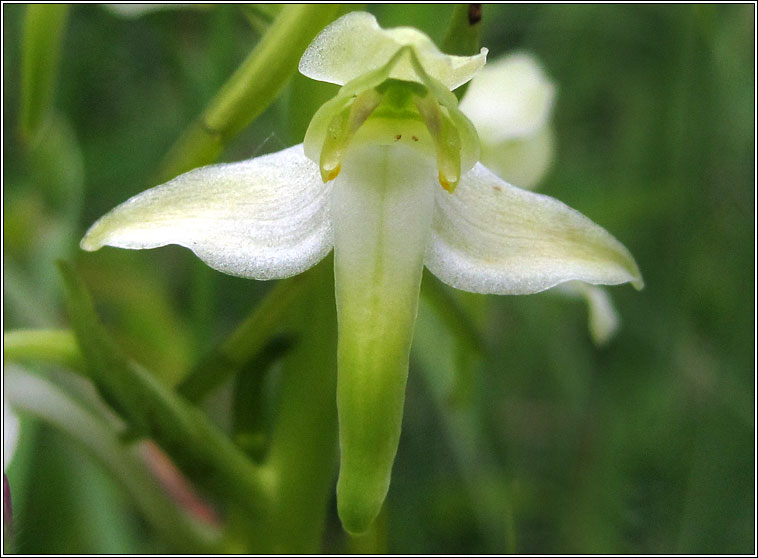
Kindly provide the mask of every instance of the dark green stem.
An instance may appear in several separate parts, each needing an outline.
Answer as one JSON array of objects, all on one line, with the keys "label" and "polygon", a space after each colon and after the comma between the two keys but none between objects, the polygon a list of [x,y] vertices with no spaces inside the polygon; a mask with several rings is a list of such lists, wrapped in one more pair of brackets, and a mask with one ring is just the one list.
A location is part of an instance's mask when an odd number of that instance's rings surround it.
[{"label": "dark green stem", "polygon": [[288,553],[310,553],[319,551],[324,527],[328,498],[332,492],[337,460],[336,365],[336,314],[333,290],[332,259],[328,258],[313,271],[315,276],[307,299],[293,316],[293,324],[300,333],[295,347],[284,360],[280,402],[270,448],[264,467],[273,483],[275,497],[272,502],[271,513],[253,536],[268,543],[260,552]]},{"label": "dark green stem", "polygon": [[[482,16],[482,4],[462,4],[455,6],[442,47],[443,51],[448,54],[467,56],[478,54],[480,47],[480,23]],[[456,97],[461,100],[469,84],[464,84],[455,91]]]}]

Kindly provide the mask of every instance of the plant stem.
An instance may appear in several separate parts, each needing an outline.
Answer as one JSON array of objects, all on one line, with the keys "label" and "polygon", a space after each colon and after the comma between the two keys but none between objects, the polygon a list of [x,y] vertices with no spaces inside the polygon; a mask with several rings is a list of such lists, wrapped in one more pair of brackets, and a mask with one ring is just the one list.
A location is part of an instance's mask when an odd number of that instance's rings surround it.
[{"label": "plant stem", "polygon": [[270,447],[264,467],[273,479],[274,493],[269,515],[258,527],[261,533],[253,532],[254,540],[266,543],[258,552],[287,553],[312,553],[320,550],[329,495],[332,490],[337,457],[336,374],[336,315],[333,291],[333,265],[330,257],[315,269],[307,299],[292,317],[301,332],[296,345],[284,360],[280,401]]},{"label": "plant stem", "polygon": [[27,6],[24,24],[22,71],[21,79],[22,83],[20,130],[22,137],[27,141],[34,140],[51,108],[61,49],[61,44],[68,16],[69,6],[64,4],[58,5],[34,4]]},{"label": "plant stem", "polygon": [[300,5],[286,5],[255,48],[217,94],[197,120],[188,127],[171,149],[162,163],[156,182],[163,182],[193,168],[214,162],[226,144],[269,106],[296,69],[300,56],[316,34],[337,15],[338,6],[323,4]]},{"label": "plant stem", "polygon": [[153,437],[190,478],[207,486],[227,502],[236,504],[252,518],[263,514],[270,502],[271,484],[263,471],[252,463],[205,415],[162,384],[149,372],[127,359],[110,338],[97,318],[92,300],[80,278],[63,262],[59,262],[59,268],[63,277],[71,322],[87,364],[87,374],[104,398],[126,421],[133,435]]},{"label": "plant stem", "polygon": [[297,302],[310,285],[312,273],[307,272],[298,276],[278,282],[267,294],[255,309],[221,345],[190,371],[177,388],[178,392],[191,401],[197,402],[246,364],[256,357],[276,332],[290,308]]},{"label": "plant stem", "polygon": [[[462,4],[455,6],[446,35],[443,41],[442,50],[449,54],[469,56],[479,53],[480,43],[480,22],[482,15],[482,4]],[[455,90],[456,97],[460,100],[468,87],[468,83]]]},{"label": "plant stem", "polygon": [[39,360],[64,366],[82,375],[85,367],[83,358],[74,334],[69,330],[12,330],[3,334],[3,355],[4,359],[15,361],[28,359]]},{"label": "plant stem", "polygon": [[478,354],[484,353],[484,342],[481,333],[473,321],[470,315],[457,299],[451,294],[445,285],[430,273],[425,272],[420,296],[434,308],[442,321],[456,338],[462,342],[470,350]]}]

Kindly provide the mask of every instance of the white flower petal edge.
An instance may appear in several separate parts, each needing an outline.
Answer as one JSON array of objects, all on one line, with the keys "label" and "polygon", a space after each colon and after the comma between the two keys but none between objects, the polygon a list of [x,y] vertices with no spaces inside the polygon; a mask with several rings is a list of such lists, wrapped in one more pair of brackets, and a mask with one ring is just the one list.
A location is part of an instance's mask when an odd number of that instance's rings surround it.
[{"label": "white flower petal edge", "polygon": [[573,209],[553,198],[519,189],[500,179],[481,164],[477,164],[461,181],[454,195],[441,191],[437,192],[432,236],[427,250],[426,265],[442,281],[456,288],[472,292],[495,294],[526,294],[539,292],[569,280],[579,280],[594,284],[616,284],[632,282],[637,289],[642,288],[643,281],[634,259],[625,247],[604,229]]},{"label": "white flower petal edge", "polygon": [[503,179],[521,188],[534,190],[550,168],[553,159],[555,148],[555,143],[553,131],[549,126],[545,126],[536,133],[526,138],[507,140],[494,144],[481,143],[480,161],[483,165]]},{"label": "white flower petal edge", "polygon": [[459,106],[462,112],[474,123],[483,144],[494,144],[510,139],[522,138],[534,134],[547,123],[555,98],[555,86],[532,55],[525,53],[515,53],[487,64],[472,80]]},{"label": "white flower petal edge", "polygon": [[332,245],[332,232],[329,211],[329,202],[332,185],[321,182],[318,166],[306,157],[301,144],[275,153],[236,163],[213,165],[190,171],[162,185],[136,195],[104,216],[91,227],[80,244],[83,249],[93,251],[105,245],[134,249],[154,248],[170,244],[184,245],[213,268],[232,275],[262,280],[283,278],[298,274],[313,266],[330,252]]},{"label": "white flower petal edge", "polygon": [[[470,56],[453,56],[442,53],[428,36],[414,28],[402,27],[382,30],[373,15],[365,12],[352,12],[340,18],[328,26],[317,36],[304,53],[298,68],[302,74],[313,79],[343,85],[356,78],[381,67],[403,46],[408,45],[413,47],[424,70],[451,90],[467,82],[485,64],[487,49],[483,47],[478,55]],[[420,81],[409,60],[405,57],[394,68],[389,77],[411,81]]]}]

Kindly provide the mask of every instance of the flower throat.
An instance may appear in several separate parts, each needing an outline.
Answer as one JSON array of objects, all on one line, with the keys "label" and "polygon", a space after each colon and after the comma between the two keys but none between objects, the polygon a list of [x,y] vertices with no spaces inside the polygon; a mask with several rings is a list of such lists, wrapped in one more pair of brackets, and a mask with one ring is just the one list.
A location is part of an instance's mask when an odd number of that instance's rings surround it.
[{"label": "flower throat", "polygon": [[[478,158],[478,139],[474,127],[458,109],[455,96],[425,73],[411,50],[403,48],[375,78],[382,78],[376,85],[368,84],[359,90],[351,83],[346,84],[334,99],[325,104],[316,114],[306,135],[306,145],[312,140],[320,141],[318,159],[322,180],[326,183],[339,175],[345,154],[351,145],[364,144],[387,145],[400,142],[405,143],[436,159],[440,185],[449,192],[454,192],[462,174],[471,168]],[[423,83],[386,77],[396,62],[406,52]]]}]

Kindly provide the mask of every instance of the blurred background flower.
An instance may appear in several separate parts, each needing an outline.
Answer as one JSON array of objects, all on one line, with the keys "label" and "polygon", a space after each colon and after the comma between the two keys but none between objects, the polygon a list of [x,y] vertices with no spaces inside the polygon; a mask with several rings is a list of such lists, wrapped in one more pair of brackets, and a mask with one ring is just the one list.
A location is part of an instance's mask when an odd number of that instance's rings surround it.
[{"label": "blurred background flower", "polygon": [[533,55],[526,53],[515,53],[489,60],[485,67],[475,76],[460,103],[461,110],[469,117],[476,127],[481,140],[481,161],[488,168],[512,184],[529,189],[535,187],[548,170],[553,158],[553,134],[550,126],[556,91],[555,85],[546,75]]},{"label": "blurred background flower", "polygon": [[[514,53],[492,60],[474,77],[461,102],[460,108],[473,122],[479,134],[481,147],[481,161],[500,177],[522,188],[536,189],[549,169],[554,157],[554,134],[550,125],[555,97],[555,85],[545,74],[535,56],[529,53]],[[607,291],[600,287],[580,282],[567,282],[550,291],[584,299],[588,306],[588,327],[592,339],[598,346],[607,343],[618,330],[620,319]]]}]

